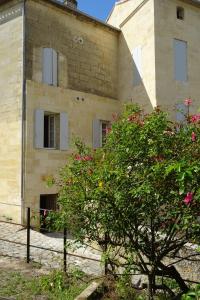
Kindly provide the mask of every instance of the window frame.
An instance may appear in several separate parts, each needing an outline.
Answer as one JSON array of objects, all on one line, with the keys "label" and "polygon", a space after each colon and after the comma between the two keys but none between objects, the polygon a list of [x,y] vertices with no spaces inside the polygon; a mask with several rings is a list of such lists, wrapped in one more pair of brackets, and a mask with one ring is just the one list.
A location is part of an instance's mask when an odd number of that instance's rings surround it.
[{"label": "window frame", "polygon": [[[111,124],[111,123],[110,121],[100,120],[100,147],[103,147],[105,145],[107,133],[106,130],[110,128]],[[106,125],[105,132],[105,138],[103,138],[103,125]]]},{"label": "window frame", "polygon": [[[54,150],[57,149],[56,146],[56,119],[55,121],[56,117],[56,114],[45,112],[44,115],[44,144],[43,142],[44,149],[50,149]],[[47,132],[48,143],[47,141],[48,146],[45,146],[45,117],[48,117],[48,134]],[[53,118],[53,146],[51,146],[51,121]]]}]

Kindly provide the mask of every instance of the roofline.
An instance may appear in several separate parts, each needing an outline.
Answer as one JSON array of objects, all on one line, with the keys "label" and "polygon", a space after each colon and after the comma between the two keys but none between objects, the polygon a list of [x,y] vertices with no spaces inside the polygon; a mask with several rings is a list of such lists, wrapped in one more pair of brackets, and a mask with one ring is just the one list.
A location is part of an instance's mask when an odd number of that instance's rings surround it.
[{"label": "roofline", "polygon": [[[133,10],[124,20],[121,24],[119,24],[120,29],[136,12],[142,7],[142,6],[148,2],[148,0],[145,0],[139,4],[138,7]],[[111,11],[108,16],[106,20],[106,22],[108,22],[114,10],[117,5],[120,5],[126,2],[130,1],[132,0],[118,0],[113,6]],[[200,0],[181,0],[181,1],[195,6],[200,8]]]},{"label": "roofline", "polygon": [[[73,14],[76,15],[84,17],[90,21],[101,25],[107,28],[117,32],[121,32],[119,31],[121,30],[99,19],[89,15],[77,9],[74,9],[65,5],[61,2],[57,0],[42,0],[40,1],[46,2],[58,7],[59,8],[63,10]],[[10,2],[13,0],[0,0],[0,7],[3,3],[4,4],[8,2]]]},{"label": "roofline", "polygon": [[53,5],[57,6],[57,7],[69,12],[75,15],[82,16],[89,20],[90,21],[101,25],[110,29],[114,31],[120,32],[120,29],[117,28],[113,26],[108,24],[105,22],[87,14],[77,9],[74,9],[65,5],[57,0],[42,0],[40,1],[48,2]]}]

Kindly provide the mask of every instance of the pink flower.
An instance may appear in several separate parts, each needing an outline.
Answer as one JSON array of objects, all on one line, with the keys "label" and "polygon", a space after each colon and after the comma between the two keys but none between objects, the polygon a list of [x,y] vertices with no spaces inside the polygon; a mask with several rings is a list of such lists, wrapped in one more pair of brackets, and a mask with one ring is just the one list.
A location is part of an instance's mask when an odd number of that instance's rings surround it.
[{"label": "pink flower", "polygon": [[188,98],[184,100],[184,104],[187,106],[191,105],[192,103],[192,99],[190,98]]},{"label": "pink flower", "polygon": [[200,119],[200,114],[194,114],[196,115],[192,115],[191,118],[191,122],[194,123],[198,122]]},{"label": "pink flower", "polygon": [[192,142],[195,142],[196,140],[196,136],[195,131],[194,133],[193,131],[191,136]]},{"label": "pink flower", "polygon": [[184,202],[187,206],[188,205],[192,202],[193,198],[193,193],[192,192],[188,192],[184,200]]},{"label": "pink flower", "polygon": [[92,157],[88,155],[82,158],[84,159],[82,160],[87,161],[91,161],[92,159]]},{"label": "pink flower", "polygon": [[79,161],[83,160],[82,159],[80,155],[75,155],[75,160]]}]

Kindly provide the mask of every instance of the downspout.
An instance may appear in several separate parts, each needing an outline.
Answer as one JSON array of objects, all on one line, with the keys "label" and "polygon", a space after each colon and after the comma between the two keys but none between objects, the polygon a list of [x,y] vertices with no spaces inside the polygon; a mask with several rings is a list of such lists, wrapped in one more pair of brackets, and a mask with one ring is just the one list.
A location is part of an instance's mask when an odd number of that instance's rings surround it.
[{"label": "downspout", "polygon": [[25,218],[25,198],[24,200],[25,192],[25,157],[26,137],[26,0],[23,0],[23,4],[22,15],[23,19],[22,32],[22,53],[23,57],[22,66],[22,104],[21,129],[21,222],[23,225]]}]

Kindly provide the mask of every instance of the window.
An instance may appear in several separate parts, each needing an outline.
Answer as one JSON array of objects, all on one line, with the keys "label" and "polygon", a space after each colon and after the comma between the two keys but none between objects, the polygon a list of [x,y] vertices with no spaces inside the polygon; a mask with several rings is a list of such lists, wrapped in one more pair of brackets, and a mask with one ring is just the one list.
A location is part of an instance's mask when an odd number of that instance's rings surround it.
[{"label": "window", "polygon": [[177,11],[176,9],[177,15],[177,19],[184,20],[184,8],[180,7],[177,7]]},{"label": "window", "polygon": [[132,54],[132,56],[134,64],[133,81],[134,86],[136,86],[140,84],[142,80],[142,50],[141,46],[137,46],[139,47],[134,48]]},{"label": "window", "polygon": [[56,116],[52,114],[48,115],[46,115],[48,114],[44,115],[44,148],[54,148],[56,147],[56,143],[55,136],[56,138],[55,131],[55,122]]},{"label": "window", "polygon": [[41,109],[37,109],[35,112],[35,148],[40,149],[45,148],[54,149],[67,150],[68,148],[68,118],[67,113],[63,112],[59,113],[45,112],[45,111]]},{"label": "window", "polygon": [[99,148],[103,146],[105,144],[108,131],[110,129],[111,125],[109,121],[104,121],[96,119],[97,120],[93,120],[93,148]]},{"label": "window", "polygon": [[110,128],[110,122],[106,121],[101,121],[101,138],[100,143],[101,141],[101,146],[105,145],[108,132]]},{"label": "window", "polygon": [[176,121],[179,123],[185,123],[187,119],[187,108],[185,104],[181,103],[180,103],[176,105]]},{"label": "window", "polygon": [[188,80],[187,71],[187,42],[175,39],[174,40],[174,79],[178,81],[186,82]]},{"label": "window", "polygon": [[57,80],[58,74],[58,55],[56,51],[54,49],[50,48],[43,48],[42,63],[43,61],[42,78],[43,83],[45,83],[49,85],[57,86],[58,82],[58,78]]}]

